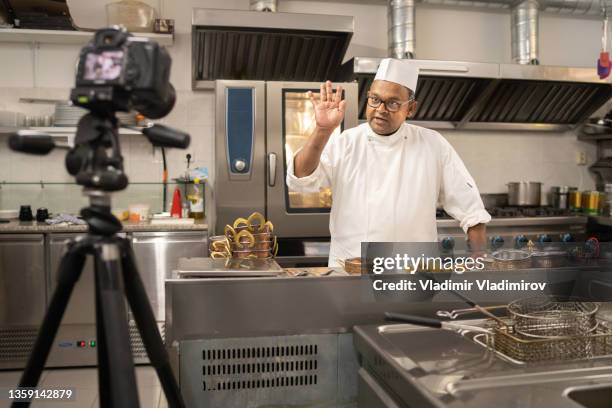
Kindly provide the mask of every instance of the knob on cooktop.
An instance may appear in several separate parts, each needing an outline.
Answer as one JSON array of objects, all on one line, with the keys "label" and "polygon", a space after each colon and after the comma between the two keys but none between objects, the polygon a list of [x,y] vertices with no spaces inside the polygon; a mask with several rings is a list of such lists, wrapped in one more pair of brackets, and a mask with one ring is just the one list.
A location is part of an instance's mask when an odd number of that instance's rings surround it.
[{"label": "knob on cooktop", "polygon": [[570,233],[565,233],[561,235],[561,241],[565,243],[573,242],[575,241],[574,236]]},{"label": "knob on cooktop", "polygon": [[552,242],[552,238],[547,234],[542,234],[538,236],[537,241],[540,243],[545,243]]},{"label": "knob on cooktop", "polygon": [[518,235],[515,239],[515,244],[516,248],[520,248],[527,244],[528,242],[528,240],[526,236],[524,235]]},{"label": "knob on cooktop", "polygon": [[443,249],[449,250],[453,249],[455,245],[455,241],[453,237],[444,237],[440,242]]},{"label": "knob on cooktop", "polygon": [[496,235],[497,236],[493,236],[490,240],[491,244],[491,247],[495,249],[502,247],[504,243],[504,240],[502,236]]}]

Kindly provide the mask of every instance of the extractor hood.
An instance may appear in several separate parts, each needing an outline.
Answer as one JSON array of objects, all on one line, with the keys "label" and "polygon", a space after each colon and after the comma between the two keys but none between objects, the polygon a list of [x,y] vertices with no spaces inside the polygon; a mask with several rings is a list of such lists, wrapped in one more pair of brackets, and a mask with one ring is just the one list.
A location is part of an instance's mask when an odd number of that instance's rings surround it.
[{"label": "extractor hood", "polygon": [[[416,93],[418,107],[411,123],[439,129],[482,129],[567,130],[579,125],[612,97],[612,86],[608,81],[599,79],[595,69],[533,65],[505,64],[428,60],[405,60],[418,67],[420,73]],[[355,57],[345,63],[335,79],[339,81],[357,80],[359,84],[359,118],[365,120],[366,96],[381,58]]]},{"label": "extractor hood", "polygon": [[193,88],[211,88],[215,79],[252,80],[323,81],[336,76],[343,59],[354,30],[354,17],[343,16],[212,9],[194,9],[192,24]]}]

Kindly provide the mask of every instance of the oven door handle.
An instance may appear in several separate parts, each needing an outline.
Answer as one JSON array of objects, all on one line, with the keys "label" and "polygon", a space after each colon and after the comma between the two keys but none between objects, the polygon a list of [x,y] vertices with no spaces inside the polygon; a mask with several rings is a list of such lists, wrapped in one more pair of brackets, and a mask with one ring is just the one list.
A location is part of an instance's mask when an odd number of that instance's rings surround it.
[{"label": "oven door handle", "polygon": [[276,182],[276,173],[277,161],[277,157],[276,153],[269,153],[268,156],[268,183],[270,187],[274,187]]}]

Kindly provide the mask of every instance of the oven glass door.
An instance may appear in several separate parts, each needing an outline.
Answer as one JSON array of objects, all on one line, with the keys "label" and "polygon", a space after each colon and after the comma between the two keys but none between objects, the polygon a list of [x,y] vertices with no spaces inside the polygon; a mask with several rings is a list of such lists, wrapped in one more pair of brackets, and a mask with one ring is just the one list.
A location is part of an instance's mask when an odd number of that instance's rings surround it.
[{"label": "oven glass door", "polygon": [[[288,167],[296,152],[303,147],[306,142],[311,136],[316,126],[314,108],[308,96],[308,90],[283,90],[283,123],[284,163],[285,174]],[[332,201],[331,188],[325,187],[316,192],[307,192],[287,191],[286,204],[287,213],[299,213],[330,212]],[[334,134],[341,133],[343,123],[334,130]],[[319,98],[319,93],[313,91],[314,98]]]},{"label": "oven glass door", "polygon": [[[267,205],[268,218],[274,223],[276,232],[279,237],[322,237],[329,236],[329,214],[332,204],[332,192],[330,188],[322,188],[318,191],[306,193],[289,190],[286,184],[287,169],[296,152],[303,146],[311,135],[315,127],[314,108],[308,96],[308,91],[312,91],[316,99],[319,97],[319,83],[297,83],[267,82],[267,148],[268,152]],[[344,121],[334,132],[338,134],[344,129],[357,125],[357,84],[343,84],[347,107]]]}]

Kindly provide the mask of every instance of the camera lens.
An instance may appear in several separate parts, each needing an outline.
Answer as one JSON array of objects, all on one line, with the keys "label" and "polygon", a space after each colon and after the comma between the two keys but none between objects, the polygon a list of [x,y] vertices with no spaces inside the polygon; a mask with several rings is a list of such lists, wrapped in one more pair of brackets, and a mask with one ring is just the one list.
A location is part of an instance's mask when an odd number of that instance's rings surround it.
[{"label": "camera lens", "polygon": [[175,105],[176,97],[176,93],[174,87],[168,82],[168,88],[166,92],[166,98],[162,99],[154,97],[142,101],[138,100],[134,102],[134,108],[147,117],[153,119],[158,119],[167,116]]}]

